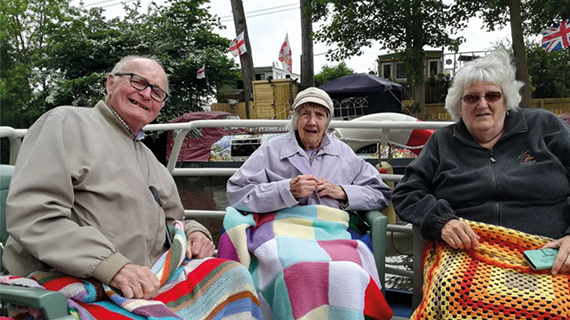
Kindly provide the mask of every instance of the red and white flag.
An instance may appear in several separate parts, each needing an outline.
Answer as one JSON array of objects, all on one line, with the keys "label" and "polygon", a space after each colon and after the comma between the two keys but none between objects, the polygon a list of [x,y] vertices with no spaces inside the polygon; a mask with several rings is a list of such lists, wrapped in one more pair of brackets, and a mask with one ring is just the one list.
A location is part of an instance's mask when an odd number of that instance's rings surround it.
[{"label": "red and white flag", "polygon": [[202,79],[205,78],[205,65],[203,65],[197,72],[196,78],[198,79]]},{"label": "red and white flag", "polygon": [[292,72],[292,54],[290,46],[288,39],[288,34],[286,34],[286,36],[280,50],[278,59],[282,62],[283,67],[283,71],[287,73],[287,74],[291,74]]},{"label": "red and white flag", "polygon": [[245,42],[244,37],[244,29],[235,39],[230,42],[230,52],[234,55],[232,56],[236,57],[243,54],[247,51]]}]

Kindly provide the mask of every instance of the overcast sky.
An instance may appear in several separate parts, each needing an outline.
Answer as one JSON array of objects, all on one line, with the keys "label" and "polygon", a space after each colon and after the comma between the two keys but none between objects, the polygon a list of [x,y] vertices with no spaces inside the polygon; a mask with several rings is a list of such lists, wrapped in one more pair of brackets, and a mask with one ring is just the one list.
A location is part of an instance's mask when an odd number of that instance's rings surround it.
[{"label": "overcast sky", "polygon": [[[287,33],[293,54],[293,72],[299,74],[300,70],[301,37],[299,0],[272,1],[268,0],[243,0],[244,10],[245,10],[254,63],[256,67],[270,66],[274,62],[278,62],[278,53]],[[459,52],[483,51],[490,48],[496,42],[510,37],[510,27],[490,33],[484,32],[478,19],[472,19],[467,29],[460,33],[466,40],[460,47]],[[226,29],[217,31],[221,36],[232,39],[236,36],[231,9],[231,0],[210,0],[211,13],[220,17]],[[359,73],[365,73],[372,69],[376,69],[375,60],[377,56],[388,52],[379,50],[379,46],[375,45],[371,48],[363,48],[363,55],[345,61],[348,67]],[[122,5],[118,4],[120,0],[82,0],[87,7],[97,4],[104,7],[107,17],[121,16],[125,14]],[[334,66],[339,62],[327,61],[325,54],[328,48],[324,43],[314,43],[314,56],[315,73],[319,72],[324,65]],[[141,0],[144,9],[152,0]],[[320,23],[316,23],[312,26],[315,31],[319,29]],[[164,0],[154,0],[160,4]],[[235,62],[239,62],[239,58],[235,58]],[[228,51],[229,57],[233,57]]]}]

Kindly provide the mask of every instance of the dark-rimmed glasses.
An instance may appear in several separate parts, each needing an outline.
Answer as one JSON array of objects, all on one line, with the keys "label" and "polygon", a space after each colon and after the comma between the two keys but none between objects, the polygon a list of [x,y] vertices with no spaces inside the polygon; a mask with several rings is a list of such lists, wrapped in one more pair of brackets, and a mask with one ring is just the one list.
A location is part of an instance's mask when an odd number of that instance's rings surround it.
[{"label": "dark-rimmed glasses", "polygon": [[503,94],[501,92],[495,91],[491,91],[493,92],[488,92],[483,95],[473,94],[468,94],[462,97],[462,100],[467,104],[475,104],[479,102],[481,98],[483,98],[488,102],[495,102],[501,99]]},{"label": "dark-rimmed glasses", "polygon": [[138,90],[142,91],[149,87],[151,88],[151,98],[158,102],[162,102],[166,100],[169,96],[165,91],[156,86],[152,85],[144,78],[134,73],[116,73],[113,75],[120,76],[130,76],[130,82],[131,86]]}]

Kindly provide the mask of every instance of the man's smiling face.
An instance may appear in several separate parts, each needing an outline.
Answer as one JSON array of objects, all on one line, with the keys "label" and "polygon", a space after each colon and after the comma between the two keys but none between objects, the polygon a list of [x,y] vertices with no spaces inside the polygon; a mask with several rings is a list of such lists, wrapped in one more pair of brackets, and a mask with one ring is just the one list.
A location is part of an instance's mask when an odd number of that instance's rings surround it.
[{"label": "man's smiling face", "polygon": [[297,110],[298,114],[297,129],[305,150],[315,149],[315,148],[319,147],[321,141],[325,133],[328,118],[327,117],[328,109],[320,105],[312,103],[306,103]]},{"label": "man's smiling face", "polygon": [[[117,76],[113,74],[109,74],[107,81],[107,96],[106,103],[116,111],[122,119],[128,123],[135,133],[140,129],[154,120],[158,115],[164,103],[154,100],[151,96],[151,88],[148,87],[141,91],[133,87],[130,83],[130,76]],[[146,79],[149,83],[166,91],[167,80],[165,72],[159,64],[149,59],[141,59],[130,60],[121,70],[122,73],[134,73]]]}]

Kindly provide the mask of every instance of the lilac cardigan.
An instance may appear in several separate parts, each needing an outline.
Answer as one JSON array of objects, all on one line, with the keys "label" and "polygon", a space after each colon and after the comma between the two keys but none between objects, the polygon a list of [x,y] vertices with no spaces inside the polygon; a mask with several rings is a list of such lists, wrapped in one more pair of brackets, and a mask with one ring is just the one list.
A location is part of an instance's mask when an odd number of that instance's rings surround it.
[{"label": "lilac cardigan", "polygon": [[[324,136],[320,146],[311,160],[297,142],[294,130],[266,142],[254,153],[228,181],[227,186],[227,192],[230,205],[239,210],[260,213],[270,212],[296,205],[320,204],[335,208],[350,210],[369,210],[376,209],[381,210],[387,206],[390,200],[391,190],[382,180],[377,169],[357,156],[348,145],[329,135]],[[313,174],[318,178],[325,178],[335,185],[340,185],[347,194],[348,201],[341,201],[326,197],[320,198],[316,192],[307,197],[297,199],[290,193],[290,180],[297,175]]]}]

